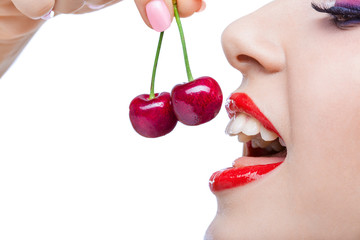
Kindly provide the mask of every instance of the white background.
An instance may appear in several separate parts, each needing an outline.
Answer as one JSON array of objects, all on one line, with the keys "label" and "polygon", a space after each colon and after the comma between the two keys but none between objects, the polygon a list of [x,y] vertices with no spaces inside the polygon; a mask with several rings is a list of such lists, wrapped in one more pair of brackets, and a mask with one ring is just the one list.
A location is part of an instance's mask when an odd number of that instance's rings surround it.
[{"label": "white background", "polygon": [[[133,1],[127,0],[107,9],[81,16],[65,15],[49,20],[32,40],[12,67],[0,81],[0,240],[21,239],[51,240],[60,239],[108,239],[137,239],[184,240],[201,239],[216,213],[216,200],[208,188],[208,179],[214,171],[231,166],[232,161],[241,155],[242,145],[223,133],[229,119],[223,107],[217,118],[202,126],[190,127],[180,124],[167,136],[156,139],[146,139],[136,134],[131,125],[128,116],[128,107],[131,100],[138,95],[149,92],[151,73],[159,34],[144,25]],[[192,71],[195,78],[206,75],[215,78],[221,86],[224,94],[224,100],[241,84],[241,74],[229,65],[223,54],[220,41],[221,32],[229,23],[263,5],[268,0],[246,1],[233,0],[219,1],[208,0],[206,10],[182,21],[186,38]],[[174,85],[186,81],[186,76],[179,37],[174,21],[171,28],[165,33],[155,88],[157,92],[170,91]]]}]

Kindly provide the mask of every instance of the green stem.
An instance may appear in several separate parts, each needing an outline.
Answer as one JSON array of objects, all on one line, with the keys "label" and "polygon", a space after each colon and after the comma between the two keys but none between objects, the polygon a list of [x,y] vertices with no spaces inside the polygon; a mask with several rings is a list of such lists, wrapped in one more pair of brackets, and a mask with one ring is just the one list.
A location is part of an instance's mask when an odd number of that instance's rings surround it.
[{"label": "green stem", "polygon": [[155,98],[154,88],[155,82],[155,78],[157,66],[160,53],[164,32],[161,32],[160,35],[157,48],[154,64],[153,68],[151,84],[150,90],[150,94],[149,98],[150,100],[154,98]]},{"label": "green stem", "polygon": [[177,1],[175,0],[173,0],[174,13],[176,21],[179,31],[182,45],[184,58],[185,62],[186,69],[188,80],[189,82],[193,81],[193,77],[191,72],[189,63],[188,56],[186,48],[185,39],[183,30],[179,15],[177,7]]}]

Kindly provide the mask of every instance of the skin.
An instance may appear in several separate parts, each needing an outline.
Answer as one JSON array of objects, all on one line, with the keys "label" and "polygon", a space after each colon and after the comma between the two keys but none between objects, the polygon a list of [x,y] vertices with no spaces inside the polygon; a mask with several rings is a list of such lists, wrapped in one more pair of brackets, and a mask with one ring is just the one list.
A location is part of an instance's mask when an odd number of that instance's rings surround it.
[{"label": "skin", "polygon": [[242,84],[235,92],[244,92],[248,94],[281,134],[287,146],[288,154],[284,163],[264,178],[242,187],[216,193],[218,204],[218,213],[208,229],[205,239],[209,240],[304,239],[360,239],[360,173],[360,154],[359,150],[360,128],[359,122],[360,116],[360,55],[355,53],[359,49],[360,25],[344,30],[339,29],[328,15],[317,12],[311,8],[309,0],[276,0],[253,13],[234,22],[223,33],[222,40],[224,51],[229,63],[245,75]]},{"label": "skin", "polygon": [[[97,11],[89,7],[89,5],[98,6],[102,8],[110,6],[121,1],[122,0],[36,0],[1,0],[0,5],[0,78],[11,65],[32,37],[40,28],[45,21],[40,18],[53,10],[55,15],[64,14],[80,14]],[[180,17],[187,17],[204,8],[205,6],[202,0],[177,0]],[[151,28],[145,10],[145,6],[151,0],[135,0],[136,5],[142,18],[147,25]],[[172,0],[164,0],[169,10],[172,19],[174,16],[172,5]]]},{"label": "skin", "polygon": [[[360,239],[360,188],[360,154],[358,150],[360,127],[358,123],[360,99],[360,55],[354,53],[358,47],[358,40],[360,36],[360,26],[345,30],[338,29],[327,16],[312,10],[308,0],[277,0],[232,24],[223,33],[223,44],[225,53],[231,65],[243,73],[245,79],[237,92],[246,92],[274,125],[285,141],[288,151],[288,157],[282,165],[263,179],[242,187],[217,193],[218,205],[218,213],[207,231],[206,239],[228,240],[251,239]],[[47,4],[52,1],[5,0],[0,3],[1,29],[6,30],[0,32],[0,76],[4,73],[31,37],[45,21],[33,19],[45,14],[52,6]],[[57,0],[53,5],[56,13],[77,13],[91,11],[77,1]],[[179,0],[179,10],[184,17],[197,11],[199,4],[184,4]],[[135,1],[144,20],[148,24],[143,8],[148,1]],[[40,6],[26,3],[47,3]]]}]

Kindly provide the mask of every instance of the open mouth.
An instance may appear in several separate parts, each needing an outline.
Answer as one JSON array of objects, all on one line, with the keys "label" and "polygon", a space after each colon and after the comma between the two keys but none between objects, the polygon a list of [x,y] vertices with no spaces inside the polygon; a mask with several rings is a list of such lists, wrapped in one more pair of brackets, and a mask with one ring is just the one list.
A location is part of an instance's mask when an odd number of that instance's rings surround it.
[{"label": "open mouth", "polygon": [[209,183],[211,191],[215,192],[244,185],[253,181],[261,178],[266,174],[273,170],[277,167],[285,160],[287,153],[286,145],[278,132],[269,120],[265,116],[248,96],[244,93],[234,93],[229,99],[226,106],[228,112],[231,119],[226,129],[226,133],[231,136],[236,136],[240,142],[244,143],[244,147],[243,156],[235,160],[232,167],[215,172],[211,177]]}]

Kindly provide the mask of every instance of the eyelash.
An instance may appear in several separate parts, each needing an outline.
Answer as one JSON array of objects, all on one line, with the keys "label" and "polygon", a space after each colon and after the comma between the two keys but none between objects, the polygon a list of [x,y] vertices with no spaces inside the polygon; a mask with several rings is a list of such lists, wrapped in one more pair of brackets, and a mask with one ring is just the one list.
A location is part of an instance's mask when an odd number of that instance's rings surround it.
[{"label": "eyelash", "polygon": [[312,3],[312,6],[316,11],[330,14],[333,18],[335,24],[340,28],[346,28],[351,27],[357,24],[360,24],[360,7],[347,6],[341,7],[339,6],[327,7]]}]

